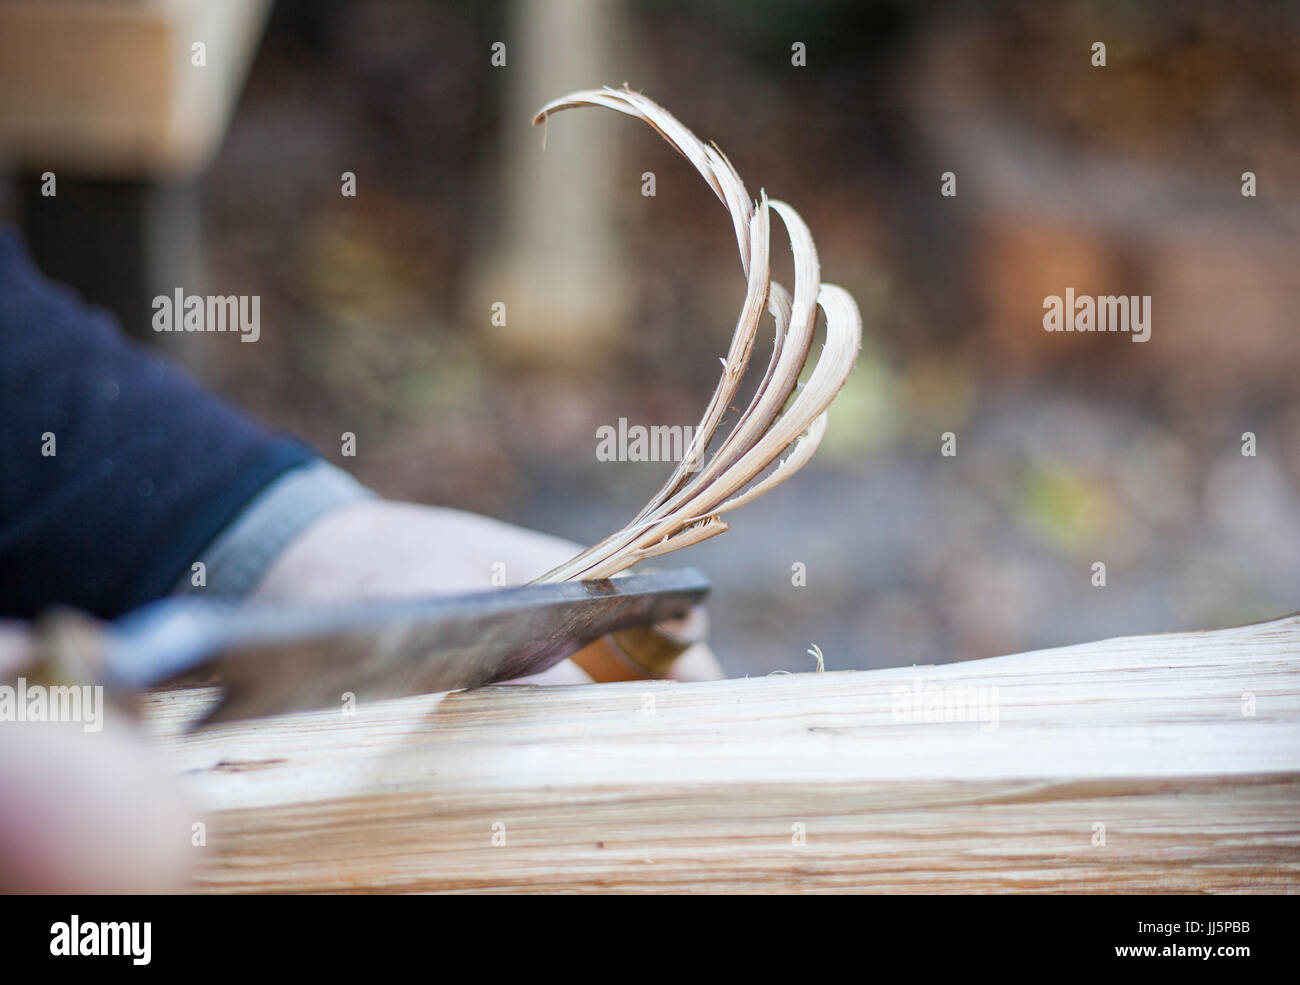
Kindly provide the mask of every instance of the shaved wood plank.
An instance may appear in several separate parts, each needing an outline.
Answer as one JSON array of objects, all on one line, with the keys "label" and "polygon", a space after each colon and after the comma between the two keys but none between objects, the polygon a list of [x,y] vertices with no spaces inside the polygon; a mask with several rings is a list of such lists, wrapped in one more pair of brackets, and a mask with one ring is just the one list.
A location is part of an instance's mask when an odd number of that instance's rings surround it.
[{"label": "shaved wood plank", "polygon": [[[194,888],[215,892],[488,891],[1294,892],[1300,885],[1300,615],[1238,629],[1122,639],[935,667],[792,675],[696,684],[642,682],[574,687],[500,687],[411,698],[358,707],[353,717],[329,711],[260,720],[185,736],[181,728],[213,697],[210,688],[158,693],[147,702],[147,725],[187,783],[208,827],[208,848]],[[997,721],[899,721],[903,699],[918,687],[984,687]],[[504,825],[505,845],[493,847],[493,825]]]}]

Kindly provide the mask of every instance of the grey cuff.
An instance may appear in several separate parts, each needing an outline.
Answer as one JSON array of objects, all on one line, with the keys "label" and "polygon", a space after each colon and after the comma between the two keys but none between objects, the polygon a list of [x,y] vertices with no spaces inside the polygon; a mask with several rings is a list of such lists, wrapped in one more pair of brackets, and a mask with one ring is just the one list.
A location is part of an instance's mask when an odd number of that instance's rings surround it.
[{"label": "grey cuff", "polygon": [[205,586],[194,586],[192,571],[186,572],[173,588],[173,594],[197,594],[232,599],[243,598],[256,588],[273,562],[289,544],[326,513],[343,505],[377,495],[346,472],[323,460],[287,471],[260,492],[204,550],[196,559],[205,565]]}]

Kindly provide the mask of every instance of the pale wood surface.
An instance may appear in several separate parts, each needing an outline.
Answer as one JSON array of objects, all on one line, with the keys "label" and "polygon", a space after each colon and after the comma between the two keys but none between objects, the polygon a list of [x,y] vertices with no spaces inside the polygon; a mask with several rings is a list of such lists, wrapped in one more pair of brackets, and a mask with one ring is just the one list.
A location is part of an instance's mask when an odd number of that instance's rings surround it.
[{"label": "pale wood surface", "polygon": [[[221,139],[270,7],[270,0],[0,0],[0,150],[27,169],[96,176],[138,177],[188,174],[206,163]],[[206,45],[206,66],[196,67],[191,62],[191,47],[196,41]]]},{"label": "pale wood surface", "polygon": [[[936,667],[788,675],[698,684],[655,682],[543,688],[497,687],[360,706],[352,718],[333,711],[262,720],[184,736],[180,728],[209,698],[202,690],[159,693],[147,705],[149,728],[185,779],[209,831],[196,888],[202,891],[741,891],[882,890],[886,891],[1291,892],[1300,887],[1300,616],[1238,629],[1123,639]],[[929,686],[997,687],[997,728],[968,721],[899,722],[897,700],[919,680]],[[493,823],[504,822],[506,845],[492,846]],[[792,843],[796,823],[807,830],[803,847]],[[1105,845],[1094,844],[1097,824],[1105,824]]]}]

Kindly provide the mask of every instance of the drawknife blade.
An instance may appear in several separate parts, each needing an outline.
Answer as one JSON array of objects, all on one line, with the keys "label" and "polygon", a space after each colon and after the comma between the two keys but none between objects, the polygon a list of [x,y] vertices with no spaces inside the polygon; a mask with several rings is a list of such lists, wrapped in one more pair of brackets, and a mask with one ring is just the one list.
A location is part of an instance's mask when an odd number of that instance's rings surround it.
[{"label": "drawknife blade", "polygon": [[293,607],[230,604],[186,597],[159,601],[128,614],[90,637],[81,632],[79,649],[86,650],[76,661],[111,689],[132,693],[202,671],[216,675],[225,692],[202,724],[301,710],[341,707],[348,693],[360,701],[473,687],[534,674],[547,669],[607,633],[680,617],[709,593],[709,580],[697,569],[681,569],[591,581],[532,585],[450,596]]}]

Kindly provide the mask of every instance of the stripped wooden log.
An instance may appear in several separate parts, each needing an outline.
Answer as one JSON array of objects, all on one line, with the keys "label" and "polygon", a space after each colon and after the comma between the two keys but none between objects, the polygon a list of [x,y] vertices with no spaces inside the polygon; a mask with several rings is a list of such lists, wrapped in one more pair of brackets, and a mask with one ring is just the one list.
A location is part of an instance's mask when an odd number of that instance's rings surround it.
[{"label": "stripped wooden log", "polygon": [[209,690],[172,691],[150,697],[148,726],[187,783],[209,833],[195,888],[202,891],[851,891],[1291,892],[1300,887],[1300,615],[1237,629],[1119,639],[943,666],[776,676],[706,683],[641,682],[567,687],[492,687],[359,706],[352,717],[329,711],[254,721],[187,735],[182,728],[212,698]]}]

